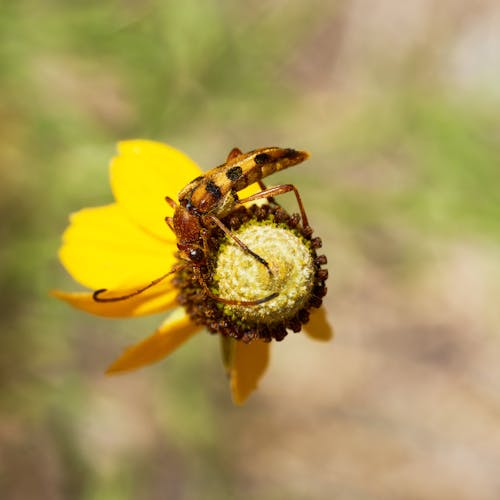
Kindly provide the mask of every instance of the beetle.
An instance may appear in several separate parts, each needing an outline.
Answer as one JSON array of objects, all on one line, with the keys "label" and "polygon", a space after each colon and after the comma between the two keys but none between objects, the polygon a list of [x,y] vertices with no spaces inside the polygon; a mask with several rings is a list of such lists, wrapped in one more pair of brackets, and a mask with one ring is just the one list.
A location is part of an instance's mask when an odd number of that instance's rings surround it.
[{"label": "beetle", "polygon": [[[178,203],[168,196],[164,199],[174,210],[173,216],[165,218],[166,222],[176,236],[181,259],[192,264],[194,273],[207,295],[219,302],[232,305],[254,306],[270,300],[279,294],[275,293],[261,299],[250,301],[239,301],[226,299],[214,295],[208,287],[201,273],[201,269],[206,263],[208,235],[213,228],[218,227],[247,253],[263,264],[272,275],[268,263],[261,257],[250,249],[224,225],[221,219],[230,214],[236,206],[261,199],[273,200],[274,196],[293,191],[298,204],[305,233],[312,233],[298,190],[291,184],[282,184],[267,188],[262,179],[276,172],[301,163],[310,156],[307,152],[289,148],[271,147],[264,147],[245,153],[234,147],[230,152],[225,163],[210,170],[191,181],[178,193]],[[100,295],[108,290],[104,289],[94,291],[93,298],[99,302],[109,302],[128,299],[152,287],[174,272],[183,269],[182,265],[154,280],[144,287],[129,294],[118,297],[105,298]],[[254,183],[258,183],[262,190],[252,195],[239,200],[238,192]]]}]

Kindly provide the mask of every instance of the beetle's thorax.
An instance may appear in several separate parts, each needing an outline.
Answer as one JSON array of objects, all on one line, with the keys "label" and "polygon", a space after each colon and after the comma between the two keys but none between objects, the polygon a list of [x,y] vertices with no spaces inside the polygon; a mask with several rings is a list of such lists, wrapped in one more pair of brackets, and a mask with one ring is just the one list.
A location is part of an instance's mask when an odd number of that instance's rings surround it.
[{"label": "beetle's thorax", "polygon": [[199,217],[183,205],[179,205],[176,209],[173,216],[173,225],[175,233],[179,242],[184,243],[198,242],[201,237],[201,229]]}]

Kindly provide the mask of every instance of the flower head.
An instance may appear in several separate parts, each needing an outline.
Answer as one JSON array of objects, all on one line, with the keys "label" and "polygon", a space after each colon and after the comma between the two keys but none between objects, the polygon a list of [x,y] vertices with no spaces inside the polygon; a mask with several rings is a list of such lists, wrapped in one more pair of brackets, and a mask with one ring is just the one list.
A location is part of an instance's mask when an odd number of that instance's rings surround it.
[{"label": "flower head", "polygon": [[[287,214],[276,204],[236,208],[222,218],[223,225],[229,229],[229,236],[217,226],[203,228],[206,257],[200,266],[180,258],[175,235],[165,223],[165,216],[172,216],[174,208],[165,203],[165,197],[174,199],[189,182],[203,174],[196,164],[181,152],[164,144],[142,140],[120,142],[119,153],[111,162],[111,184],[116,203],[100,207],[84,209],[72,215],[59,254],[62,264],[77,282],[92,290],[106,289],[116,300],[97,300],[95,291],[70,293],[56,290],[53,295],[84,311],[101,316],[118,318],[172,311],[154,334],[126,350],[106,371],[111,374],[132,370],[164,358],[205,326],[211,332],[220,334],[234,402],[241,405],[256,387],[267,366],[271,339],[282,340],[288,328],[297,332],[305,322],[305,330],[313,338],[326,341],[332,336],[322,308],[314,310],[309,319],[310,308],[318,308],[325,293],[326,270],[320,268],[327,260],[315,253],[321,242],[300,226],[298,218]],[[250,250],[246,251],[236,241],[244,242]]]}]

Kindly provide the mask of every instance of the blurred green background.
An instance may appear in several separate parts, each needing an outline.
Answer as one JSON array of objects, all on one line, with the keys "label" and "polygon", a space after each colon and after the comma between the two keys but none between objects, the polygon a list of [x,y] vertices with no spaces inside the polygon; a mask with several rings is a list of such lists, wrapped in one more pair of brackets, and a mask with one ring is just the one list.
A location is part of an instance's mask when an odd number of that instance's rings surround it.
[{"label": "blurred green background", "polygon": [[[351,1],[106,1],[19,0],[0,2],[0,255],[2,299],[0,303],[0,498],[5,499],[401,499],[497,499],[499,490],[500,438],[500,6],[495,0]],[[48,297],[49,288],[77,289],[58,262],[57,251],[70,211],[111,202],[107,167],[117,140],[138,137],[163,140],[185,151],[205,169],[218,165],[234,145],[246,150],[267,145],[292,146],[313,152],[308,163],[274,176],[270,182],[291,181],[299,187],[315,230],[323,239],[331,275],[326,306],[337,335],[334,342],[321,345],[298,334],[273,347],[272,365],[259,390],[243,408],[232,407],[215,338],[202,334],[163,363],[123,377],[105,378],[102,371],[124,346],[151,333],[162,316],[125,321],[90,317]]]}]

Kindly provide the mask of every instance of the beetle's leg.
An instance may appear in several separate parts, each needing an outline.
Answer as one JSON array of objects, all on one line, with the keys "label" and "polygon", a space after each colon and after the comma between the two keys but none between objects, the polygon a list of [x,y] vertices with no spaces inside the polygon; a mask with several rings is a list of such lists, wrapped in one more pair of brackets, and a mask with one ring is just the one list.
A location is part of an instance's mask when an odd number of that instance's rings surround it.
[{"label": "beetle's leg", "polygon": [[[260,181],[257,181],[261,190],[261,191],[265,191],[268,189],[262,180],[258,180]],[[277,204],[274,198],[272,197],[267,197],[268,202],[273,204]]]},{"label": "beetle's leg", "polygon": [[242,199],[238,200],[238,204],[242,204],[264,198],[268,198],[279,195],[284,194],[288,192],[293,191],[297,200],[299,207],[301,215],[303,228],[308,233],[312,233],[312,229],[309,224],[307,216],[299,193],[295,186],[291,184],[284,184],[280,185],[271,187],[247,197]]},{"label": "beetle's leg", "polygon": [[212,221],[229,237],[245,252],[249,254],[253,257],[259,262],[266,267],[268,272],[272,277],[272,272],[267,261],[263,258],[254,252],[243,242],[234,234],[216,217],[213,215],[209,214],[204,217],[208,217]]},{"label": "beetle's leg", "polygon": [[201,228],[200,233],[203,244],[203,251],[205,256],[207,256],[210,254],[209,237],[210,232],[209,230],[205,228]]},{"label": "beetle's leg", "polygon": [[235,147],[229,153],[227,157],[226,162],[228,162],[233,159],[242,154],[242,152],[239,148]]},{"label": "beetle's leg", "polygon": [[173,225],[173,218],[168,216],[166,218],[165,216],[165,221],[171,230],[175,233]]},{"label": "beetle's leg", "polygon": [[244,306],[256,306],[266,302],[273,299],[280,294],[276,292],[271,294],[263,298],[249,301],[228,299],[223,298],[216,295],[210,290],[203,277],[198,266],[193,266],[193,270],[196,277],[199,283],[207,296],[216,301],[227,305]]},{"label": "beetle's leg", "polygon": [[178,205],[177,204],[173,199],[166,195],[165,200],[174,210],[176,209]]},{"label": "beetle's leg", "polygon": [[[178,205],[177,204],[173,199],[166,195],[165,200],[174,210],[175,211],[176,210]],[[167,216],[166,218],[165,216],[165,221],[169,227],[174,233],[175,235],[175,232],[173,224],[173,217],[169,216]]]}]

